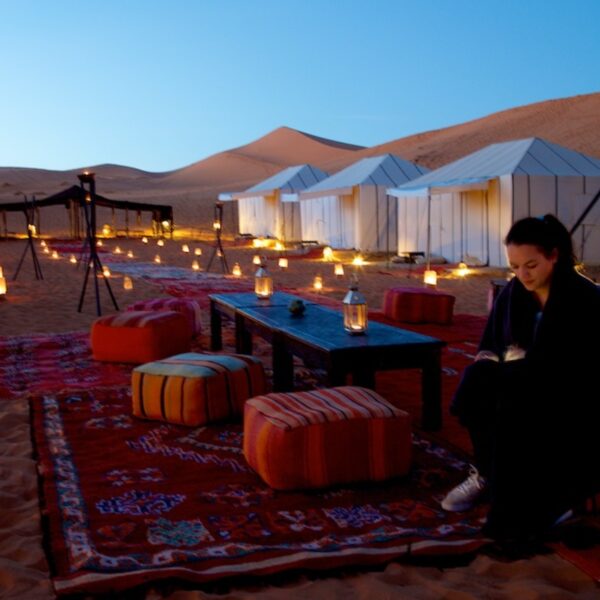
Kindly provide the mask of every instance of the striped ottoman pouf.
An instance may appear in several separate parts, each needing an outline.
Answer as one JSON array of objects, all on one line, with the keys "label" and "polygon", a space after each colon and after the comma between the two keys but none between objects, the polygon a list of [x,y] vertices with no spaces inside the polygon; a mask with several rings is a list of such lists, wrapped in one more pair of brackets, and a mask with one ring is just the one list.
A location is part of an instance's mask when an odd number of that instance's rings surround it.
[{"label": "striped ottoman pouf", "polygon": [[180,298],[166,297],[139,301],[127,307],[126,311],[170,311],[179,312],[185,316],[188,320],[192,335],[196,336],[200,334],[201,330],[201,309],[200,305],[196,300]]},{"label": "striped ottoman pouf", "polygon": [[244,454],[249,464],[270,487],[280,490],[318,488],[345,483],[367,481],[378,481],[407,474],[411,463],[411,428],[409,414],[397,408],[370,389],[352,386],[344,386],[335,388],[293,393],[274,393],[250,399],[245,405],[244,418]]},{"label": "striped ottoman pouf", "polygon": [[91,345],[93,358],[100,361],[141,364],[190,350],[191,333],[187,319],[181,313],[171,312],[127,311],[99,318],[93,323],[91,333]]},{"label": "striped ottoman pouf", "polygon": [[388,318],[397,321],[409,323],[423,323],[450,324],[452,320],[455,298],[452,294],[426,288],[403,288],[399,287],[386,290],[384,296],[382,312]]},{"label": "striped ottoman pouf", "polygon": [[132,373],[132,392],[133,414],[138,417],[165,421],[177,424],[197,426],[213,422],[242,418],[245,401],[250,397],[266,393],[266,382],[263,366],[260,360],[252,356],[228,354],[215,355],[194,353],[185,353],[136,367]]}]

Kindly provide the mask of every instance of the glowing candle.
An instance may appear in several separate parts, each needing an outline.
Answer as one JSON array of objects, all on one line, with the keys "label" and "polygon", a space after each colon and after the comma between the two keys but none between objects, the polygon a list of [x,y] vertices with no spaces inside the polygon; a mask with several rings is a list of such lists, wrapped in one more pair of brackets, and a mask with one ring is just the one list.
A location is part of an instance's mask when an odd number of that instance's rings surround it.
[{"label": "glowing candle", "polygon": [[424,273],[424,281],[425,285],[433,287],[435,287],[437,283],[437,274],[435,270],[426,270]]},{"label": "glowing candle", "polygon": [[133,288],[133,283],[131,277],[127,276],[124,276],[123,282],[123,286],[124,290],[132,290]]},{"label": "glowing candle", "polygon": [[132,250],[129,250],[127,253],[127,257],[130,258],[134,258],[134,255]]},{"label": "glowing candle", "polygon": [[142,243],[147,244],[148,242],[148,238],[145,236],[141,239]]},{"label": "glowing candle", "polygon": [[327,246],[323,248],[323,260],[328,261],[332,261],[333,259],[333,251],[331,247]]},{"label": "glowing candle", "polygon": [[159,239],[157,242],[157,246],[162,247],[164,246],[164,241],[163,239]]},{"label": "glowing candle", "polygon": [[334,268],[334,273],[336,277],[340,278],[344,276],[344,268],[342,263],[337,263]]},{"label": "glowing candle", "polygon": [[284,270],[288,268],[288,258],[284,257],[280,257],[282,258],[279,258],[278,265],[282,270]]},{"label": "glowing candle", "polygon": [[103,270],[103,275],[105,278],[109,278],[111,275],[111,273],[108,267],[104,267]]},{"label": "glowing candle", "polygon": [[195,256],[201,256],[202,254],[202,249],[200,248],[195,248],[194,253]]},{"label": "glowing candle", "polygon": [[115,254],[121,254],[122,252],[122,251],[119,246],[116,246],[115,250],[114,251]]},{"label": "glowing candle", "polygon": [[253,256],[253,264],[256,265],[261,265],[262,261],[261,257],[258,254]]},{"label": "glowing candle", "polygon": [[160,264],[161,263],[161,259],[160,255],[156,254],[154,258],[154,261],[156,264]]},{"label": "glowing candle", "polygon": [[51,257],[54,259],[59,259],[59,255],[57,251],[55,249],[52,253]]},{"label": "glowing candle", "polygon": [[187,253],[191,252],[190,251],[188,244],[183,244],[182,247],[182,252]]},{"label": "glowing candle", "polygon": [[75,264],[77,263],[77,260],[74,254],[71,254],[69,259],[70,263]]},{"label": "glowing candle", "polygon": [[317,274],[314,278],[313,283],[313,288],[317,291],[321,291],[323,287],[323,280],[321,276]]},{"label": "glowing candle", "polygon": [[235,277],[241,277],[242,275],[242,271],[239,263],[236,262],[233,267],[232,271],[232,275]]},{"label": "glowing candle", "polygon": [[200,268],[199,264],[197,260],[194,260],[192,263],[192,269],[196,271],[198,271]]}]

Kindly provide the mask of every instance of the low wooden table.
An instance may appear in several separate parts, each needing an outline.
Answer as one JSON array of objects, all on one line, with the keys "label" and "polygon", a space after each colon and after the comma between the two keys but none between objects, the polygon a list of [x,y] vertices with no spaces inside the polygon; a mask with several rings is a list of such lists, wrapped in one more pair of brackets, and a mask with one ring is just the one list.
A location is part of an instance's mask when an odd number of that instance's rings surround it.
[{"label": "low wooden table", "polygon": [[289,294],[274,295],[271,301],[259,300],[252,293],[210,295],[212,347],[221,343],[220,330],[222,313],[234,317],[236,326],[236,351],[252,354],[252,334],[258,335],[271,343],[273,354],[273,384],[275,392],[293,390],[293,356],[299,356],[308,366],[326,369],[329,385],[345,385],[347,375],[351,375],[353,384],[374,388],[376,371],[410,368],[419,368],[422,372],[422,425],[424,429],[435,430],[441,428],[441,350],[446,343],[431,337],[370,321],[367,335],[351,336],[344,330],[342,313],[314,304],[308,304],[304,317],[292,317],[287,307],[290,301],[299,298]]}]

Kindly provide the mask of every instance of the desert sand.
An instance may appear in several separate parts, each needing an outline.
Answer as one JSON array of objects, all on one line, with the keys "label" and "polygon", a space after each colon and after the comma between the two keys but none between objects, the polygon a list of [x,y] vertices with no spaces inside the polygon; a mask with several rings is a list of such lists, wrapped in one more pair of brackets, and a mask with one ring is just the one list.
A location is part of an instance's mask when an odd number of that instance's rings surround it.
[{"label": "desert sand", "polygon": [[[287,598],[358,598],[455,599],[484,598],[499,599],[598,598],[600,588],[591,578],[554,553],[510,562],[496,560],[482,554],[466,565],[442,567],[395,562],[380,570],[348,571],[327,577],[295,576],[284,583],[278,577],[276,585],[267,584],[229,588],[225,585],[210,591],[171,591],[169,598]],[[0,494],[2,510],[0,514],[0,597],[5,598],[26,598],[30,600],[54,597],[42,544],[36,473],[29,432],[28,402],[24,399],[0,401]],[[44,278],[41,282],[34,278],[31,256],[27,254],[17,282],[10,281],[26,244],[22,241],[0,241],[0,262],[9,286],[7,298],[0,302],[0,336],[50,332],[87,331],[96,316],[93,292],[88,290],[81,314],[76,310],[83,279],[82,269],[68,262],[68,253],[57,260],[39,253]],[[279,271],[275,259],[268,261],[276,285],[308,291],[317,272],[324,277],[324,295],[341,301],[348,281],[334,279],[332,265],[319,260],[292,259],[286,272]],[[380,260],[368,264],[359,271],[360,285],[372,308],[379,308],[384,290],[395,285],[421,285],[420,278],[405,265],[396,265]],[[483,269],[464,280],[453,278],[440,279],[439,287],[457,295],[456,313],[485,314],[490,278],[505,275]],[[194,257],[181,251],[182,242],[169,241],[160,249],[153,240],[146,246],[138,240],[105,240],[105,247],[113,252],[117,243],[124,252],[132,250],[136,258],[123,260],[151,262],[156,254],[160,254],[165,269],[174,266],[189,268]],[[134,278],[134,290],[123,291],[121,275],[110,278],[118,303],[122,308],[137,300],[164,295],[151,281]],[[252,256],[257,252],[250,248],[226,246],[226,257],[230,267],[237,261],[248,276],[253,273]],[[190,243],[191,248],[201,247],[200,265],[205,269],[211,250],[210,244]],[[106,290],[100,288],[104,315],[112,311]],[[146,598],[163,598],[163,593],[157,589],[146,592]],[[101,253],[102,261],[110,265],[110,256]],[[218,273],[221,265],[217,261],[211,270]]]}]

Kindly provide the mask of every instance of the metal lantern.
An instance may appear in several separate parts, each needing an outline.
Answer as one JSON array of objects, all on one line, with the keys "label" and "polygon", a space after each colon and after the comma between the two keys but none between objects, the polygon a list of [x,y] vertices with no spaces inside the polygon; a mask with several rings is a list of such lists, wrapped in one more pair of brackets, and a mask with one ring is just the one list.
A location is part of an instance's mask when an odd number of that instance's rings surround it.
[{"label": "metal lantern", "polygon": [[265,266],[261,264],[256,272],[255,277],[255,293],[259,299],[266,299],[270,298],[273,293],[273,282],[271,277],[267,271]]},{"label": "metal lantern", "polygon": [[351,284],[349,289],[343,301],[343,317],[345,330],[352,335],[363,334],[366,332],[368,324],[367,307],[367,303],[365,297],[358,289],[358,283],[355,279]]}]

